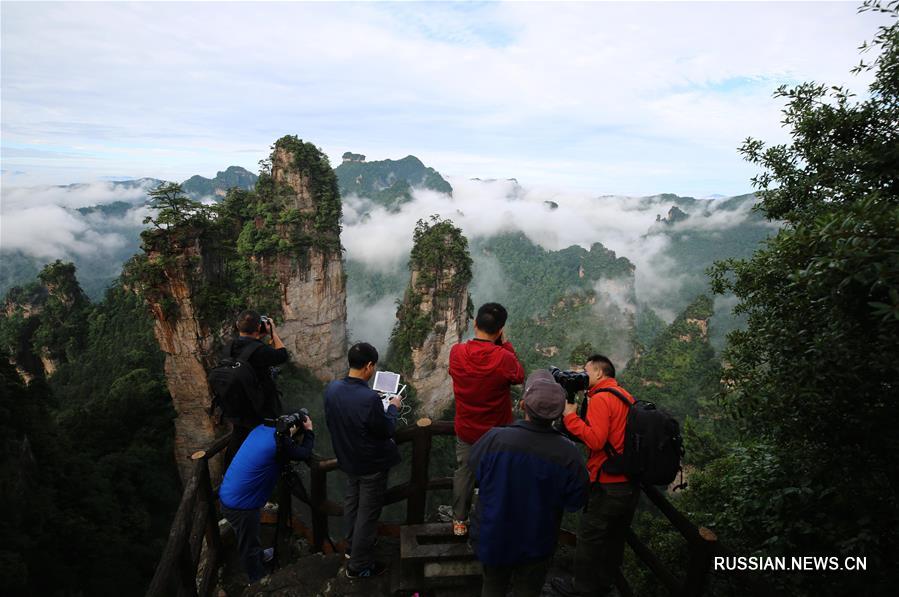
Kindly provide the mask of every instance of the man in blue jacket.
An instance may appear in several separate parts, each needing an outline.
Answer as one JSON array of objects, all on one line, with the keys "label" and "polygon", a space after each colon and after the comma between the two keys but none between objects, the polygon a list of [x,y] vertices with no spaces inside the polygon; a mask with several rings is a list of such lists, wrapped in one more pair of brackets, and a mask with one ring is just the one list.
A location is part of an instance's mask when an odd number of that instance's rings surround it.
[{"label": "man in blue jacket", "polygon": [[375,562],[373,551],[379,518],[386,489],[389,468],[401,461],[398,450],[393,439],[401,397],[393,398],[386,410],[379,394],[369,388],[368,382],[374,374],[378,360],[378,351],[369,343],[359,343],[352,346],[348,353],[349,374],[344,379],[332,381],[325,389],[324,404],[326,421],[340,469],[346,473],[348,479],[344,505],[347,528],[348,553],[350,557],[345,574],[351,578],[366,578],[380,575],[387,569],[383,562]]},{"label": "man in blue jacket", "polygon": [[472,531],[476,554],[483,566],[482,597],[504,597],[511,586],[515,597],[539,596],[554,552],[563,510],[573,512],[581,509],[586,502],[588,477],[583,458],[573,443],[552,428],[552,422],[562,414],[566,398],[565,391],[556,383],[548,370],[539,370],[528,376],[521,402],[526,418],[509,426],[493,428],[473,445],[468,465],[478,481],[479,495]]},{"label": "man in blue jacket", "polygon": [[[260,519],[261,509],[272,494],[281,472],[282,459],[307,460],[312,456],[314,437],[312,420],[306,417],[302,424],[302,430],[297,426],[290,428],[290,437],[283,438],[284,455],[279,459],[276,431],[274,427],[259,425],[252,430],[242,444],[227,469],[219,491],[223,514],[235,530],[239,553],[250,582],[255,582],[265,576],[264,561],[272,560],[272,550],[262,550],[260,540]],[[297,441],[296,434],[301,431],[302,439]]]}]

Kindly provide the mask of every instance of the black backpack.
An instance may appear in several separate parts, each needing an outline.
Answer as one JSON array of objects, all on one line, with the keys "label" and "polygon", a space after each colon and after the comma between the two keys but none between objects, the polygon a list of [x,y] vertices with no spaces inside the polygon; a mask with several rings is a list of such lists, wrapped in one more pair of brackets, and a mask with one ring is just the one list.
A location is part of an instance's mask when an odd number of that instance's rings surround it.
[{"label": "black backpack", "polygon": [[249,360],[253,353],[264,345],[260,342],[252,342],[242,349],[236,358],[229,356],[220,360],[208,375],[208,382],[213,394],[213,398],[210,413],[214,413],[216,409],[221,409],[221,418],[246,420],[258,420],[265,401],[264,392],[256,373]]},{"label": "black backpack", "polygon": [[623,452],[618,454],[608,442],[605,448],[610,457],[603,465],[602,469],[609,474],[625,475],[633,480],[653,485],[668,485],[673,482],[681,468],[680,460],[684,454],[683,442],[678,423],[669,412],[656,408],[653,402],[638,400],[632,403],[620,392],[612,388],[600,388],[595,393],[605,391],[613,394],[628,407]]}]

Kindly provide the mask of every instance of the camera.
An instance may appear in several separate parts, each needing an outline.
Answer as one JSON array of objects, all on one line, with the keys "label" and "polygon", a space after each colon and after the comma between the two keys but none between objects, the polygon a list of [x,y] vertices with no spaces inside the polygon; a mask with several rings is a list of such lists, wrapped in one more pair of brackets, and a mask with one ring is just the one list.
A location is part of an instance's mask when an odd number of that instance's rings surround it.
[{"label": "camera", "polygon": [[563,371],[556,367],[551,367],[550,370],[553,376],[555,382],[559,384],[566,392],[567,396],[567,400],[570,404],[575,402],[575,396],[578,392],[585,391],[590,388],[589,377],[587,372]]},{"label": "camera", "polygon": [[285,436],[290,435],[290,429],[295,426],[300,427],[308,417],[308,411],[306,408],[302,408],[297,412],[285,415],[282,415],[275,419],[275,430],[278,435]]},{"label": "camera", "polygon": [[271,327],[273,322],[267,315],[260,316],[259,333],[264,334],[269,333]]}]

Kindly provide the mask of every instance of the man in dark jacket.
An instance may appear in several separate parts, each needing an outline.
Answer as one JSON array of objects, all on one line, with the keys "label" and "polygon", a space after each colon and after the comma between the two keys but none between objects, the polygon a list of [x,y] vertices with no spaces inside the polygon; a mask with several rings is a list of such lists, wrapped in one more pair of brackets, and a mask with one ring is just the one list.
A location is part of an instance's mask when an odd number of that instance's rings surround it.
[{"label": "man in dark jacket", "polygon": [[[272,372],[272,368],[285,363],[289,357],[288,352],[276,331],[271,320],[263,322],[259,313],[252,310],[245,310],[238,317],[236,324],[239,335],[226,346],[223,356],[236,358],[248,350],[252,350],[248,360],[261,387],[264,398],[262,405],[258,409],[254,408],[254,416],[245,417],[238,419],[227,419],[233,424],[232,435],[225,456],[226,466],[238,451],[248,434],[266,418],[274,418],[280,415],[283,409]],[[266,336],[271,337],[271,346],[261,340]]]},{"label": "man in dark jacket", "polygon": [[608,458],[607,445],[619,454],[623,452],[628,408],[618,397],[603,389],[612,388],[633,403],[633,397],[616,382],[614,365],[607,357],[598,354],[590,357],[585,366],[591,386],[586,393],[589,400],[585,421],[578,416],[574,404],[566,405],[564,423],[570,432],[583,441],[589,452],[587,466],[591,483],[588,500],[589,505],[581,515],[577,536],[577,547],[574,560],[574,579],[554,578],[551,583],[557,594],[567,597],[608,595],[611,590],[622,561],[626,532],[631,523],[639,497],[639,488],[626,476],[607,472],[602,468]]},{"label": "man in dark jacket", "polygon": [[345,574],[351,578],[365,578],[381,575],[387,567],[373,558],[377,524],[386,490],[389,469],[400,461],[398,449],[393,439],[401,397],[392,398],[386,410],[379,394],[368,387],[368,382],[374,374],[378,359],[377,349],[367,343],[358,343],[351,347],[348,354],[349,372],[346,378],[330,382],[325,390],[324,400],[326,421],[340,469],[347,474],[347,488],[344,501],[349,559]]},{"label": "man in dark jacket", "polygon": [[467,342],[455,345],[451,348],[449,360],[449,373],[452,378],[455,402],[456,464],[453,486],[453,533],[458,536],[464,536],[467,532],[467,521],[475,481],[467,465],[470,448],[482,435],[495,426],[508,425],[513,421],[510,386],[524,382],[524,369],[518,360],[511,343],[505,340],[502,332],[507,319],[507,310],[499,303],[486,303],[479,308],[475,321],[475,337]]},{"label": "man in dark jacket", "polygon": [[526,420],[490,430],[473,445],[468,464],[479,484],[479,497],[472,528],[478,558],[484,569],[482,597],[505,597],[510,587],[516,597],[537,597],[541,592],[546,574],[554,552],[563,510],[573,512],[582,508],[586,500],[588,477],[582,456],[573,443],[552,428],[552,421],[562,414],[566,393],[554,380],[550,372],[544,369],[532,373],[527,380],[522,400]]},{"label": "man in dark jacket", "polygon": [[[273,549],[262,550],[260,539],[260,521],[261,509],[269,498],[278,480],[283,462],[279,461],[277,441],[283,441],[284,454],[280,458],[294,460],[306,460],[311,457],[314,444],[313,422],[306,416],[301,428],[295,427],[290,430],[290,436],[279,440],[274,427],[259,425],[250,432],[227,469],[219,491],[219,496],[224,516],[234,528],[241,560],[250,582],[255,582],[265,575],[264,563],[272,558]],[[300,440],[295,439],[298,432],[303,436]]]}]

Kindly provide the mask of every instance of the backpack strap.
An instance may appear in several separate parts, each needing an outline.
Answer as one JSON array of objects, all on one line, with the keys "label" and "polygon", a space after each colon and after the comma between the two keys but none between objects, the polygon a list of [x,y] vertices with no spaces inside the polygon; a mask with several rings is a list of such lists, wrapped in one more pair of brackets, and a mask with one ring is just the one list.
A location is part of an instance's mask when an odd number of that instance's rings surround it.
[{"label": "backpack strap", "polygon": [[[611,387],[604,387],[596,390],[592,393],[591,397],[601,392],[607,392],[612,394],[618,398],[629,410],[636,402],[636,400],[632,403],[619,391]],[[618,453],[607,440],[604,449],[609,457],[610,458],[620,455]]]},{"label": "backpack strap", "polygon": [[636,398],[633,403],[629,401],[622,393],[615,389],[611,387],[605,387],[595,390],[591,395],[591,397],[601,392],[608,392],[614,395],[626,405],[629,408],[636,403]]},{"label": "backpack strap", "polygon": [[[255,340],[257,341],[252,342],[242,349],[236,358],[242,361],[249,362],[249,358],[259,349],[264,345],[261,341]],[[232,352],[233,350],[233,340],[232,342]]]}]

